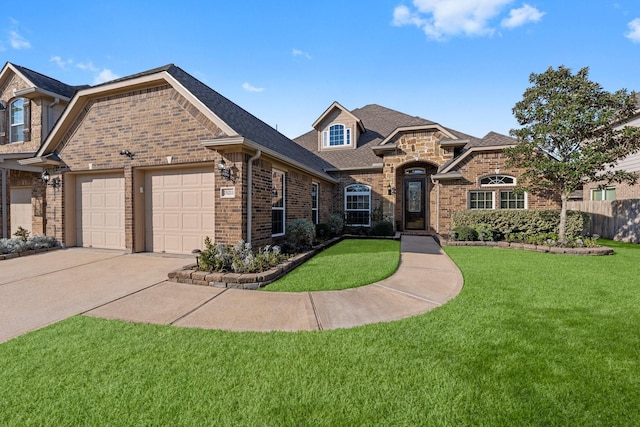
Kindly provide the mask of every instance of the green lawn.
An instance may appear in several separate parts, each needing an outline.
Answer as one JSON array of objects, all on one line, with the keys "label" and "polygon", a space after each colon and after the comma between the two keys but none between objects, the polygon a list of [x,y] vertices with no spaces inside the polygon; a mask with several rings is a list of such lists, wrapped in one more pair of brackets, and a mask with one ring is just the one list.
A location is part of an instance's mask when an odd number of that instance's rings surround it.
[{"label": "green lawn", "polygon": [[343,240],[320,253],[280,279],[264,288],[267,291],[281,291],[296,292],[345,289],[366,285],[386,278],[393,274],[397,269],[400,257],[400,241],[384,239],[348,239]]},{"label": "green lawn", "polygon": [[445,249],[464,272],[465,286],[459,296],[436,310],[414,318],[345,330],[291,333],[237,333],[134,324],[83,317],[75,317],[0,345],[0,425],[39,425],[222,425],[369,426],[374,425],[599,426],[640,425],[640,247],[615,243],[616,255],[605,257],[580,257],[481,247],[450,247]]}]

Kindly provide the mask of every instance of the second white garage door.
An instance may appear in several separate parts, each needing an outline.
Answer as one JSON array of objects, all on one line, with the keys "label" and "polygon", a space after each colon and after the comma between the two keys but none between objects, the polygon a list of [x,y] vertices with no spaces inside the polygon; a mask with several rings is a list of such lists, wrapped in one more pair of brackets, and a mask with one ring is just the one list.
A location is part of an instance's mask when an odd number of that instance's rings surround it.
[{"label": "second white garage door", "polygon": [[189,254],[194,249],[202,249],[206,235],[213,238],[214,220],[214,175],[213,168],[172,170],[162,171],[148,171],[145,176],[145,202],[146,208],[145,231],[146,251]]},{"label": "second white garage door", "polygon": [[113,249],[125,249],[124,177],[120,175],[88,175],[76,177],[76,206],[77,246]]}]

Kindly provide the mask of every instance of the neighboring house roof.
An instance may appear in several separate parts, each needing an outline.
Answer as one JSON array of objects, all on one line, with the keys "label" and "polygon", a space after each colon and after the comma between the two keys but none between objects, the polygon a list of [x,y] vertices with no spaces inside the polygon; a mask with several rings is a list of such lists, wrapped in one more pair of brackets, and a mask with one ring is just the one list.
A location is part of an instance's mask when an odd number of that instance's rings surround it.
[{"label": "neighboring house roof", "polygon": [[66,98],[71,98],[78,89],[88,87],[86,86],[74,86],[66,84],[60,81],[24,67],[14,64],[8,62],[5,66],[5,68],[11,68],[35,88],[41,89],[52,94],[59,95]]},{"label": "neighboring house roof", "polygon": [[306,149],[316,153],[324,160],[331,165],[327,170],[370,168],[382,168],[382,159],[374,153],[374,149],[389,140],[391,136],[405,129],[432,127],[443,131],[452,140],[464,140],[466,145],[480,143],[479,139],[464,133],[442,126],[437,123],[417,116],[413,116],[375,104],[371,104],[352,110],[351,114],[360,119],[364,125],[366,131],[361,134],[355,149],[324,151],[318,151],[318,137],[315,129],[294,139],[299,144]]},{"label": "neighboring house roof", "polygon": [[171,85],[188,99],[221,129],[221,133],[212,141],[208,141],[207,146],[214,148],[232,139],[236,143],[245,144],[251,148],[264,150],[267,154],[275,156],[284,162],[306,169],[328,180],[334,180],[323,171],[328,164],[312,152],[308,152],[287,137],[173,64],[163,66],[114,80],[81,90],[75,95],[65,112],[35,157],[42,159],[56,150],[64,134],[63,122],[69,127],[70,120],[64,120],[67,115],[73,116],[79,113],[88,99],[97,97],[112,90],[125,91],[137,86],[164,81]]}]

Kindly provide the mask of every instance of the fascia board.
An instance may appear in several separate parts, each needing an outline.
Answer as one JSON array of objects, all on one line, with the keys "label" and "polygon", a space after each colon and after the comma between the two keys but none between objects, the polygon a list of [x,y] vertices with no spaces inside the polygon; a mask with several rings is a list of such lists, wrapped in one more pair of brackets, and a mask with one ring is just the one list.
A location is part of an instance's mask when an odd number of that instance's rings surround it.
[{"label": "fascia board", "polygon": [[458,139],[452,134],[447,130],[441,126],[437,124],[431,124],[427,125],[421,125],[415,126],[401,127],[397,128],[381,142],[378,146],[382,146],[385,145],[394,138],[397,134],[404,132],[420,130],[436,129],[444,134],[448,137],[452,139]]},{"label": "fascia board", "polygon": [[360,119],[354,115],[348,110],[335,100],[322,114],[312,125],[312,128],[316,129],[318,125],[322,122],[331,111],[335,108],[339,109],[353,117],[361,131],[364,133],[365,129],[364,125]]},{"label": "fascia board", "polygon": [[31,87],[25,89],[19,90],[15,92],[15,95],[27,98],[35,98],[39,95],[48,97],[53,99],[57,98],[65,102],[69,102],[70,98],[57,94],[53,92],[42,89],[38,87]]},{"label": "fascia board", "polygon": [[502,145],[500,146],[473,147],[472,147],[456,159],[444,169],[441,172],[441,174],[445,174],[458,164],[461,161],[473,153],[477,152],[488,151],[497,151],[506,148],[514,147],[516,145]]},{"label": "fascia board", "polygon": [[195,106],[224,132],[229,135],[238,135],[235,131],[210,110],[199,100],[166,71],[161,72],[128,80],[125,80],[82,89],[76,93],[60,118],[45,140],[36,156],[42,156],[54,151],[59,143],[58,139],[63,135],[70,125],[72,121],[67,118],[74,117],[82,110],[89,99],[102,95],[103,96],[112,93],[120,93],[124,91],[129,91],[141,87],[150,86],[151,84],[164,81],[168,83]]},{"label": "fascia board", "polygon": [[296,168],[304,171],[314,176],[333,183],[337,183],[337,180],[325,174],[323,174],[313,169],[282,154],[267,148],[258,143],[255,142],[241,136],[235,136],[237,137],[224,138],[202,141],[201,145],[208,148],[216,150],[220,149],[245,147],[255,151],[260,151],[264,154]]}]

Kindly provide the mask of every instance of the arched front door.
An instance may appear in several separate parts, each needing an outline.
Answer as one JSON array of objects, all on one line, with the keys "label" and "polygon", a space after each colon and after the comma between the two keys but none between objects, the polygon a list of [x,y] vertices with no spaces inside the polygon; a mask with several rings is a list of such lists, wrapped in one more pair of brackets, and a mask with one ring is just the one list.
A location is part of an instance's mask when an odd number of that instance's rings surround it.
[{"label": "arched front door", "polygon": [[427,209],[426,172],[424,168],[413,168],[405,170],[404,181],[404,202],[404,230],[423,230],[427,229]]}]

